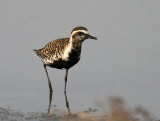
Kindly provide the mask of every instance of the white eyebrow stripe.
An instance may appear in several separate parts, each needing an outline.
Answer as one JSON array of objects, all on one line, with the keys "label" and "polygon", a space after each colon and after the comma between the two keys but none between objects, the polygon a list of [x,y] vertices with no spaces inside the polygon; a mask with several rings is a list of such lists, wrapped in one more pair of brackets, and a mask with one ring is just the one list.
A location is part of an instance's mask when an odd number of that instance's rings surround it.
[{"label": "white eyebrow stripe", "polygon": [[[78,31],[73,31],[70,37],[71,38],[74,34],[78,32],[82,32],[86,34],[88,34],[88,31],[84,30],[76,30]],[[70,40],[71,40],[71,39],[70,38]]]}]

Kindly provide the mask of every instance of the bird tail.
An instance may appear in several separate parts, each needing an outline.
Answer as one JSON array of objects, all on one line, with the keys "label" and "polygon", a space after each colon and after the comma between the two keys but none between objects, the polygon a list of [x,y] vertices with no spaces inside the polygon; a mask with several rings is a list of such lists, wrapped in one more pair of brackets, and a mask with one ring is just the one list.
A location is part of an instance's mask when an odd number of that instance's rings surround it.
[{"label": "bird tail", "polygon": [[37,55],[38,50],[34,49],[33,50]]},{"label": "bird tail", "polygon": [[41,57],[41,49],[35,50],[37,49],[32,50],[40,57]]}]

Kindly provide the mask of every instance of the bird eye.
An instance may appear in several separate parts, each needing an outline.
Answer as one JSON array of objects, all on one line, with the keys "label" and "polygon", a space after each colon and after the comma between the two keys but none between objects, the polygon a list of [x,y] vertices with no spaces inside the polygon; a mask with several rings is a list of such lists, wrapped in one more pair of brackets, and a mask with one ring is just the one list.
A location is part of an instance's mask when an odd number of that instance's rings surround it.
[{"label": "bird eye", "polygon": [[79,36],[80,35],[84,34],[82,32],[78,32]]}]

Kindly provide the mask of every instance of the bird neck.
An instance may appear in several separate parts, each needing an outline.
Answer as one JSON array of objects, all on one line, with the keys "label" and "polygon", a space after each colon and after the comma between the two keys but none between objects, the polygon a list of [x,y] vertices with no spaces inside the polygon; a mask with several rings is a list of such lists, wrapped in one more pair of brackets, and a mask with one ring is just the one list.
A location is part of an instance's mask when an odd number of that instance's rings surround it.
[{"label": "bird neck", "polygon": [[82,42],[84,41],[77,39],[73,39],[71,36],[69,42],[70,43],[71,43],[73,48],[81,48]]}]

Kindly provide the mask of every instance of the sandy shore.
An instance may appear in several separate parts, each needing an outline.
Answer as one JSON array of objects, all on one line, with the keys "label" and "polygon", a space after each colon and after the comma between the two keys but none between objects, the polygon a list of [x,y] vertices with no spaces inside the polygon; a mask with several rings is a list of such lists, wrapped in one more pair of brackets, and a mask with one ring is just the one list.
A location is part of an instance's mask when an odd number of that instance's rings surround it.
[{"label": "sandy shore", "polygon": [[[67,112],[63,111],[56,111],[49,114],[46,113],[32,112],[25,113],[20,111],[16,111],[9,109],[1,108],[0,106],[0,121],[76,121],[74,120],[79,121],[144,121],[144,119],[134,118],[129,118],[131,119],[122,120],[126,118],[124,114],[121,114],[122,117],[116,118],[117,117],[112,118],[105,115],[103,116],[95,116],[91,114],[88,112],[82,112],[75,114],[69,114],[68,116]],[[158,120],[154,120],[148,119],[145,121],[160,121]],[[119,119],[122,118],[123,116],[123,119]]]}]

